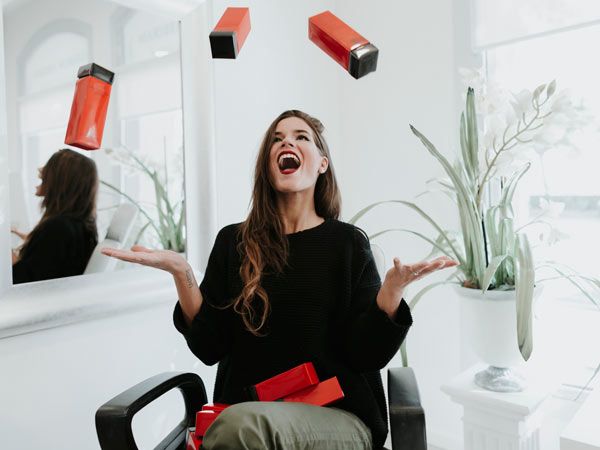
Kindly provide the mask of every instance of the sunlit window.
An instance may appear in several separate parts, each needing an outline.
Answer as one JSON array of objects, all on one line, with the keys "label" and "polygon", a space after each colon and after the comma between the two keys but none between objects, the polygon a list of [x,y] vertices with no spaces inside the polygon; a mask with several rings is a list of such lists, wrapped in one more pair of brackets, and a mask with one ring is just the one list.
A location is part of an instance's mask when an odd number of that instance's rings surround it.
[{"label": "sunlit window", "polygon": [[[600,23],[593,23],[600,15],[600,5],[596,2],[543,1],[521,2],[482,2],[475,0],[475,44],[483,54],[488,78],[515,93],[523,89],[533,90],[536,86],[556,80],[558,89],[567,89],[572,100],[585,106],[590,118],[589,126],[574,132],[571,139],[571,149],[564,146],[551,147],[534,161],[532,168],[519,186],[517,201],[525,221],[534,219],[541,211],[540,206],[545,199],[561,205],[552,223],[558,232],[554,235],[561,240],[550,246],[538,245],[535,251],[538,259],[550,259],[568,265],[578,272],[600,277],[600,267],[597,263],[600,245],[597,235],[600,225],[600,184],[597,173],[600,166],[600,90],[597,83],[600,78],[600,61],[587,51],[600,40]],[[568,384],[583,385],[600,360],[596,343],[600,338],[597,309],[569,282],[561,280],[546,284],[546,295],[563,303],[545,318],[546,325],[552,324],[545,339],[556,344],[554,356],[573,369]],[[534,245],[543,229],[533,228],[529,236]],[[551,337],[558,325],[560,323],[560,337]]]}]

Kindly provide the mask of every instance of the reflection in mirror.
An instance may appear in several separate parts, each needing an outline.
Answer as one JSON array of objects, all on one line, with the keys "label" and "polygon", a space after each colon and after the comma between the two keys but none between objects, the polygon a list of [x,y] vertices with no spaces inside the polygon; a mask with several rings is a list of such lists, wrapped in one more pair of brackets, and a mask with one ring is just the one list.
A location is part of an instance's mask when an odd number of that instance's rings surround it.
[{"label": "reflection in mirror", "polygon": [[[132,267],[100,254],[99,249],[104,246],[127,248],[134,244],[185,252],[183,171],[183,141],[179,27],[178,22],[127,8],[107,0],[3,0],[8,132],[11,242],[13,250],[13,284]],[[79,67],[93,62],[115,73],[101,148],[93,152],[66,146],[64,142]],[[83,206],[95,188],[93,180],[97,182],[97,193],[92,200],[92,213]]]}]

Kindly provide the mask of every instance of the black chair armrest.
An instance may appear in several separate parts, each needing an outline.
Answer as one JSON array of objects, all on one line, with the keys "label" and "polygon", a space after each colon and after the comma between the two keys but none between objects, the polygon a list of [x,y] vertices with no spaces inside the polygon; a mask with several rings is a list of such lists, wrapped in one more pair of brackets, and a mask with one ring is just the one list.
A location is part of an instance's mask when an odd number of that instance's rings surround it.
[{"label": "black chair armrest", "polygon": [[388,368],[388,394],[390,423],[392,443],[392,450],[427,450],[426,430],[424,410],[421,406],[417,382],[413,371],[410,367]]},{"label": "black chair armrest", "polygon": [[207,401],[206,391],[203,382],[197,374],[189,373],[167,372],[152,377],[128,389],[102,405],[97,411],[95,416],[96,428],[101,450],[137,450],[131,427],[133,416],[144,407],[175,387],[182,392],[186,411],[185,418],[156,446],[154,450],[172,450],[184,447],[187,428],[194,426],[195,414]]}]

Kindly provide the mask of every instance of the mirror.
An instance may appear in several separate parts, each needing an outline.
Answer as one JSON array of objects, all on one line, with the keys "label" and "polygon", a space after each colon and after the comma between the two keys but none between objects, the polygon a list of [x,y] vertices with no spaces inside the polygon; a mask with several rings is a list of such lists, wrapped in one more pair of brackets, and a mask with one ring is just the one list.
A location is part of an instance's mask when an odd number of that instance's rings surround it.
[{"label": "mirror", "polygon": [[[135,10],[108,0],[4,0],[3,7],[7,128],[9,208],[7,221],[21,236],[11,232],[11,246],[18,253],[23,247],[23,238],[34,229],[42,217],[41,197],[35,193],[41,183],[37,173],[59,149],[68,148],[94,162],[99,179],[95,216],[98,245],[129,247],[135,243],[154,248],[167,248],[182,253],[186,248],[183,173],[183,132],[180,23],[175,19]],[[79,67],[93,62],[115,73],[110,95],[101,149],[90,151],[67,146],[64,142]],[[75,256],[83,260],[62,271],[28,267],[16,283],[134,267],[94,253],[89,250]],[[53,254],[35,258],[36,264],[53,261]],[[68,255],[69,245],[59,245]],[[41,246],[30,245],[29,252]]]}]

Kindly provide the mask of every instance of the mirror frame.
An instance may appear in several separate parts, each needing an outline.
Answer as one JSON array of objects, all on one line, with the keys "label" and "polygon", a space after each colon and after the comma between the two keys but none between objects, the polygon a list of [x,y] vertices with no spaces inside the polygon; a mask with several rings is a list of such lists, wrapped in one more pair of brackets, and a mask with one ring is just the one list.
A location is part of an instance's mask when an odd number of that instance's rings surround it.
[{"label": "mirror frame", "polygon": [[[12,264],[10,260],[10,238],[8,165],[4,36],[0,33],[0,123],[0,339],[17,335],[150,307],[159,303],[175,303],[176,295],[171,276],[164,272],[144,267],[35,282],[12,286]],[[207,37],[212,17],[211,0],[102,0],[179,21],[184,145],[184,185],[187,259],[196,272],[206,264],[217,231],[214,128],[213,62]],[[2,9],[0,9],[0,31],[4,30]]]}]

